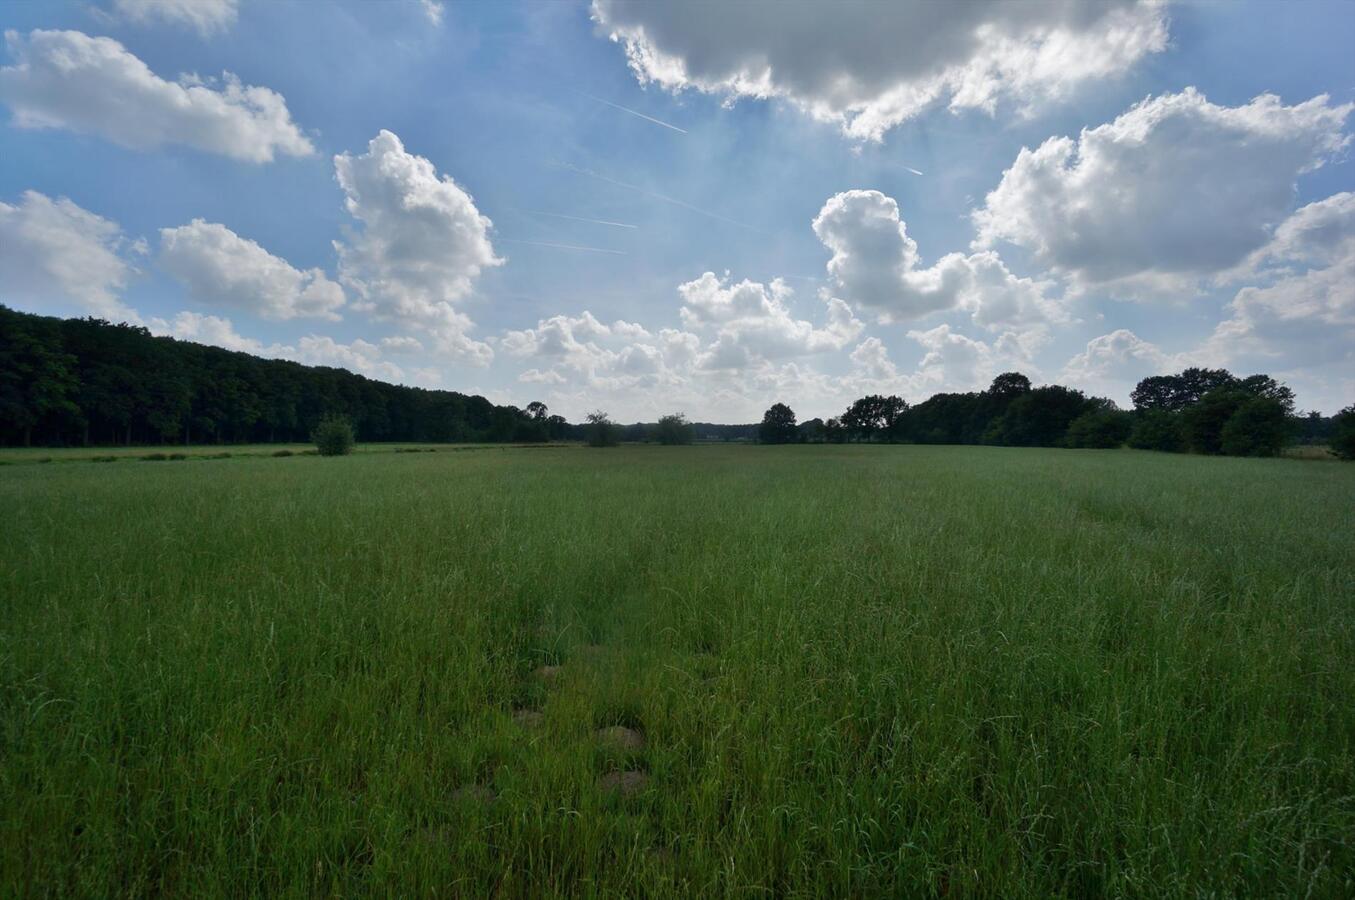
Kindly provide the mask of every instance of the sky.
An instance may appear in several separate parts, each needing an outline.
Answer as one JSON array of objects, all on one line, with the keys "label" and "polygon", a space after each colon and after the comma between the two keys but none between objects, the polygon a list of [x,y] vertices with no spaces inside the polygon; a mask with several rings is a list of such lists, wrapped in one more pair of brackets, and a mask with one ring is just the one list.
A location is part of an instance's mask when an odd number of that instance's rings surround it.
[{"label": "sky", "polygon": [[1138,379],[1198,365],[1272,374],[1294,387],[1300,409],[1331,413],[1355,401],[1355,2],[974,1],[969,3],[651,2],[290,2],[286,0],[11,0],[0,5],[0,302],[25,311],[133,322],[161,334],[524,406],[535,399],[574,421],[596,408],[629,422],[679,411],[698,421],[755,422],[772,402],[788,402],[802,419],[835,415],[865,393],[898,394],[914,404],[937,392],[977,390],[1006,370],[1128,403]]}]

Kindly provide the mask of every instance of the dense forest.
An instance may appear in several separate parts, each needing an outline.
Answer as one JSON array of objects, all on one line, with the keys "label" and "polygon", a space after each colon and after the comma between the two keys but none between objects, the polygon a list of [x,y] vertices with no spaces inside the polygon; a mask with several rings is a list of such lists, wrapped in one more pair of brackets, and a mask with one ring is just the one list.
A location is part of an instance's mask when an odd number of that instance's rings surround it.
[{"label": "dense forest", "polygon": [[[306,442],[321,419],[335,414],[349,419],[360,441],[519,442],[593,438],[590,424],[573,425],[535,401],[524,408],[495,405],[483,397],[382,383],[342,369],[308,366],[152,335],[146,328],[89,318],[65,320],[17,312],[0,306],[0,444],[77,445],[274,442]],[[1119,409],[1114,402],[1059,385],[1035,386],[1021,373],[1000,374],[984,392],[938,394],[913,406],[896,396],[872,395],[858,399],[839,417],[798,422],[787,404],[774,404],[760,424],[689,423],[678,414],[655,424],[605,425],[608,437],[598,442],[633,441],[892,442],[1105,448],[1122,446],[1204,454],[1273,455],[1289,443],[1329,444],[1340,454],[1355,455],[1355,411],[1348,409],[1334,417],[1295,415],[1293,391],[1265,374],[1239,378],[1222,369],[1191,368],[1179,374],[1147,377],[1133,390],[1133,411]]]},{"label": "dense forest", "polygon": [[308,441],[316,423],[330,413],[348,417],[361,441],[540,441],[572,437],[570,425],[538,403],[524,409],[496,405],[481,396],[387,384],[342,369],[308,366],[152,335],[146,328],[89,318],[65,320],[22,313],[0,306],[0,444],[76,445],[273,442]]}]

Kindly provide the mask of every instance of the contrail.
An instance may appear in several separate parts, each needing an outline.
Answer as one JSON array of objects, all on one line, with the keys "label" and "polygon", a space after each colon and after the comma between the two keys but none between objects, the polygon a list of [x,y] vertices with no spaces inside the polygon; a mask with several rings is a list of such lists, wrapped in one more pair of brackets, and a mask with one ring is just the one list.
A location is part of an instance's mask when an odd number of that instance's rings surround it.
[{"label": "contrail", "polygon": [[903,166],[906,170],[918,176],[924,176],[923,172],[914,168],[907,166]]},{"label": "contrail", "polygon": [[754,227],[702,209],[672,197],[649,191],[643,188],[613,179],[589,170],[580,168],[567,163],[559,163],[562,167],[576,173],[592,177],[607,183],[637,192],[643,195],[681,207],[707,217],[756,232],[765,233]]},{"label": "contrail", "polygon": [[562,249],[603,253],[618,255],[627,255],[625,251],[559,243],[498,238],[502,242]]},{"label": "contrail", "polygon": [[689,134],[686,130],[666,122],[604,99],[580,91],[579,93],[583,96],[594,101],[614,108],[661,126],[683,134]]},{"label": "contrail", "polygon": [[637,225],[562,214],[536,210],[526,210],[526,212],[537,215],[610,226],[632,229],[638,229]]}]

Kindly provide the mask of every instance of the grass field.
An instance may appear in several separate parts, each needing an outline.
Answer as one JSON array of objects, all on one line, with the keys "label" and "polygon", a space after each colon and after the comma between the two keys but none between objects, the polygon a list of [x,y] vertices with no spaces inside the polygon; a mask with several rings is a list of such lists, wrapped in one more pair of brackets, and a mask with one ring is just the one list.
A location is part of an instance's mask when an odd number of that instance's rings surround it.
[{"label": "grass field", "polygon": [[1131,896],[1351,896],[1355,878],[1355,465],[1132,453],[909,446],[747,446],[238,458],[180,465],[10,465],[0,471],[0,894],[348,895]]}]

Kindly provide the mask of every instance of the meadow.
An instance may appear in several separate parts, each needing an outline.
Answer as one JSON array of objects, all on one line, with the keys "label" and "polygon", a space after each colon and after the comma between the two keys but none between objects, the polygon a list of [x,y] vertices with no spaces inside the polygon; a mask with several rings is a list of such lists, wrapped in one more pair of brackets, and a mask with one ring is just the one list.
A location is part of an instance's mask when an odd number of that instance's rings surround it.
[{"label": "meadow", "polygon": [[0,466],[0,895],[885,896],[1351,896],[1355,878],[1355,465],[1285,459],[1208,458],[1140,452],[866,445],[574,448],[278,458],[260,454],[151,465],[132,460]]}]

